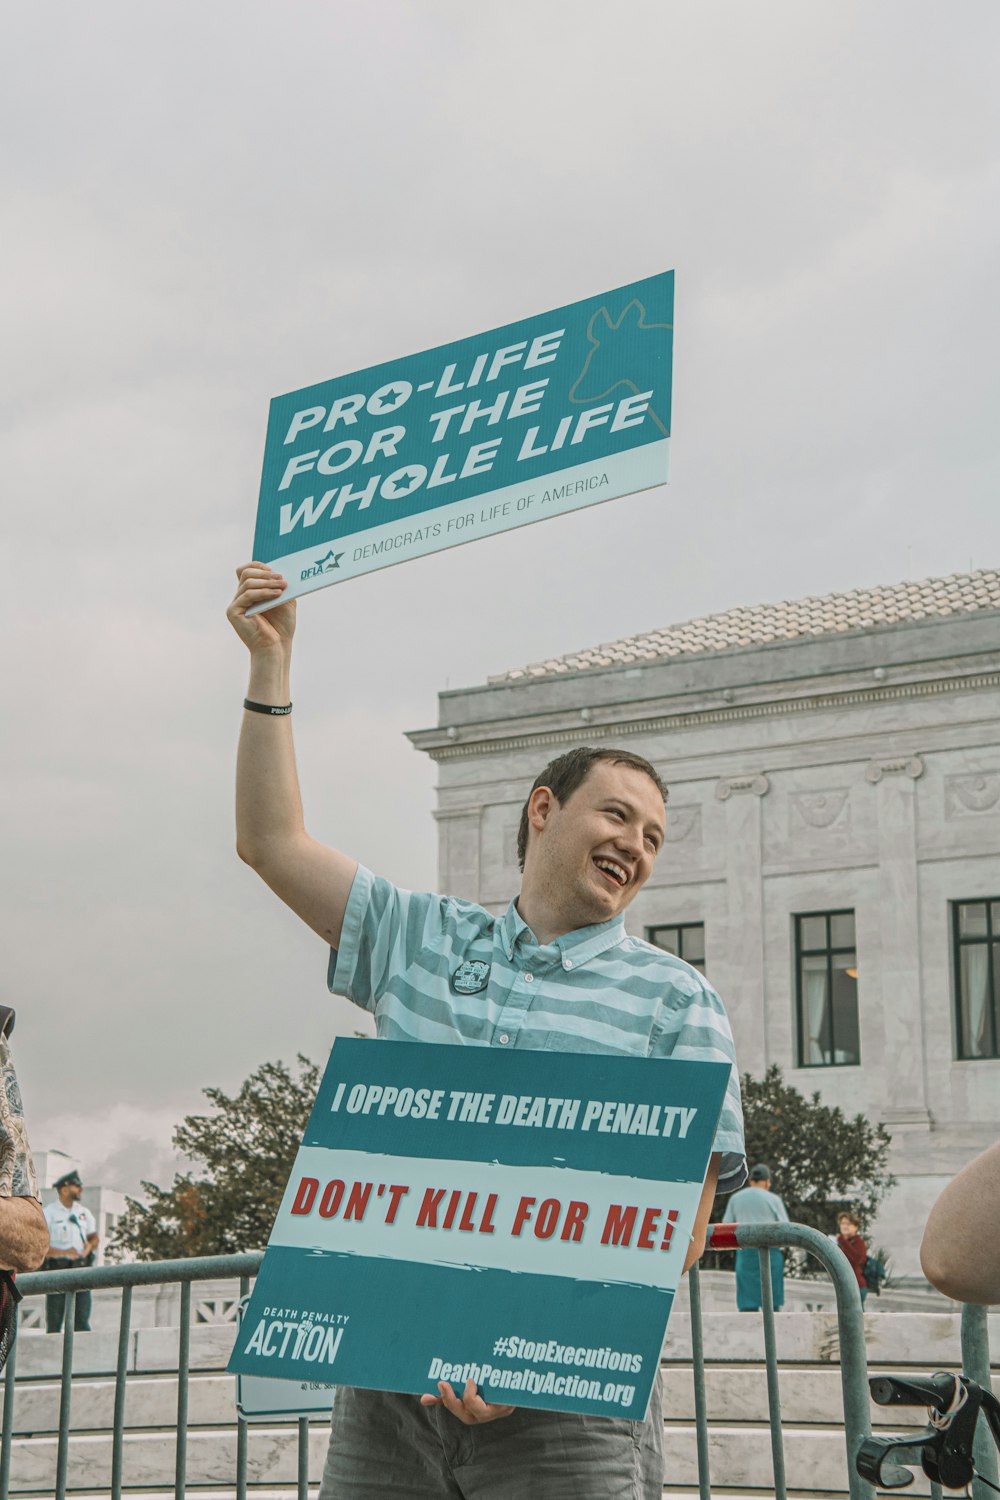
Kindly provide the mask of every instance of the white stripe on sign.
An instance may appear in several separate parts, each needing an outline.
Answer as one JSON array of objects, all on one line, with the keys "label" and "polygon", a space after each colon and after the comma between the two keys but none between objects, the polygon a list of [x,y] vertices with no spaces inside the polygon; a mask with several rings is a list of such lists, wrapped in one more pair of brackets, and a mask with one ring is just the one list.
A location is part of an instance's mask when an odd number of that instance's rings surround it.
[{"label": "white stripe on sign", "polygon": [[[289,581],[282,601],[403,561],[665,483],[667,478],[669,439],[661,439],[635,449],[493,491],[476,498],[419,511],[392,522],[307,545],[308,532],[301,519],[288,534],[299,545],[296,551],[274,558],[269,564]],[[262,606],[253,606],[247,614],[259,613]]]},{"label": "white stripe on sign", "polygon": [[669,1184],[567,1168],[511,1166],[495,1163],[385,1155],[317,1147],[301,1147],[269,1243],[275,1245],[431,1264],[491,1268],[596,1281],[647,1285],[676,1290],[701,1193],[699,1183]]}]

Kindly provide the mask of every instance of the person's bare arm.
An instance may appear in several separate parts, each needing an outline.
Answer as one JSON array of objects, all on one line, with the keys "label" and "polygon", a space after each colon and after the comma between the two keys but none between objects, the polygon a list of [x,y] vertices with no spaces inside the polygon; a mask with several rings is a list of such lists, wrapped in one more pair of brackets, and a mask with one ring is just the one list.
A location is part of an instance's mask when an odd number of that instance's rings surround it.
[{"label": "person's bare arm", "polygon": [[[238,752],[236,804],[237,852],[299,917],[330,946],[338,947],[347,902],[357,868],[357,861],[314,840],[305,829],[294,750],[290,715],[274,717],[244,709]],[[296,606],[293,600],[250,618],[245,612],[253,605],[279,599],[286,581],[264,564],[254,562],[237,570],[238,590],[227,612],[230,622],[250,652],[249,700],[278,707],[290,702],[290,665]]]},{"label": "person's bare arm", "polygon": [[1000,1302],[1000,1147],[1000,1143],[986,1150],[958,1174],[937,1199],[928,1218],[920,1249],[921,1265],[929,1281],[946,1295],[960,1301],[987,1305]]},{"label": "person's bare arm", "polygon": [[0,1198],[0,1267],[22,1273],[36,1270],[50,1252],[48,1228],[41,1205],[36,1199],[24,1197]]},{"label": "person's bare arm", "polygon": [[682,1274],[701,1257],[705,1250],[709,1220],[716,1193],[722,1153],[712,1153],[702,1194],[696,1215],[691,1242],[685,1257]]}]

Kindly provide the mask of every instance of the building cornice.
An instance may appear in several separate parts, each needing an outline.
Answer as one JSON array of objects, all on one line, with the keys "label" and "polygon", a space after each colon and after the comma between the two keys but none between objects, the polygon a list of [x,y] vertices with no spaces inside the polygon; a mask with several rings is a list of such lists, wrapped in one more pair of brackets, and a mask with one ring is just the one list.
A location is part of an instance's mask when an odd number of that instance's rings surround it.
[{"label": "building cornice", "polygon": [[839,691],[783,696],[751,703],[714,705],[672,712],[641,710],[641,705],[619,705],[619,715],[583,708],[569,714],[564,708],[554,709],[551,715],[540,715],[546,724],[511,732],[510,721],[480,722],[466,726],[452,726],[412,731],[407,736],[415,747],[439,762],[576,743],[597,743],[604,739],[668,732],[700,727],[847,709],[944,695],[984,691],[1000,688],[1000,670],[851,688]]}]

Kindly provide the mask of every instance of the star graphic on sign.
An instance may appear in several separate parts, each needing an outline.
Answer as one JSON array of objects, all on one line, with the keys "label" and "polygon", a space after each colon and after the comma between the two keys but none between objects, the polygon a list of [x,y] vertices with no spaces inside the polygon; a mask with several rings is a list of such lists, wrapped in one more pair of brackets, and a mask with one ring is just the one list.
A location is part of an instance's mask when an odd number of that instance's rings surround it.
[{"label": "star graphic on sign", "polygon": [[324,571],[329,571],[338,569],[340,560],[344,554],[335,552],[331,549],[326,556],[318,561],[317,566],[323,567]]},{"label": "star graphic on sign", "polygon": [[419,481],[421,471],[413,469],[404,469],[392,480],[391,493],[386,489],[387,497],[393,499],[402,497],[409,493]]},{"label": "star graphic on sign", "polygon": [[368,403],[368,411],[373,415],[380,416],[392,412],[406,400],[411,392],[412,387],[405,381],[398,384],[394,383],[381,388],[373,394]]}]

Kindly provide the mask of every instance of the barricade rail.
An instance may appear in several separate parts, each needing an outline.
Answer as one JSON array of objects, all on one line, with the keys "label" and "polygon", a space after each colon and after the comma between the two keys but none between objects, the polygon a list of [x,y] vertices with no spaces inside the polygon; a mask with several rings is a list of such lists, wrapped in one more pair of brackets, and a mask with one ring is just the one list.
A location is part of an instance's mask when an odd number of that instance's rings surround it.
[{"label": "barricade rail", "polygon": [[[798,1224],[718,1224],[710,1226],[709,1249],[759,1250],[765,1359],[775,1500],[784,1500],[787,1494],[770,1260],[770,1250],[792,1248],[806,1251],[820,1261],[830,1277],[836,1294],[848,1487],[851,1500],[870,1500],[876,1491],[855,1472],[854,1458],[861,1444],[871,1432],[863,1315],[858,1283],[849,1262],[832,1241],[817,1230]],[[700,1500],[710,1500],[711,1492],[705,1394],[705,1358],[701,1327],[701,1306],[699,1274],[696,1266],[689,1272],[692,1328],[692,1358],[694,1375]]]},{"label": "barricade rail", "polygon": [[[240,1255],[101,1266],[76,1271],[65,1269],[19,1276],[17,1286],[23,1297],[49,1293],[66,1293],[64,1317],[54,1500],[65,1500],[67,1489],[73,1365],[75,1299],[77,1292],[120,1288],[122,1292],[115,1382],[110,1493],[112,1500],[121,1500],[123,1484],[123,1445],[132,1291],[137,1286],[180,1284],[180,1320],[178,1340],[175,1472],[175,1500],[185,1500],[186,1476],[192,1284],[205,1280],[238,1279],[241,1297],[246,1295],[263,1259],[262,1251]],[[16,1393],[16,1339],[4,1370],[4,1395],[0,1452],[0,1500],[8,1500]],[[247,1500],[248,1423],[238,1419],[235,1484],[237,1500]],[[308,1418],[299,1419],[297,1493],[300,1500],[308,1500]]]},{"label": "barricade rail", "polygon": [[[125,1483],[125,1410],[128,1381],[133,1288],[180,1285],[177,1355],[176,1439],[174,1466],[174,1500],[183,1500],[187,1493],[189,1398],[193,1285],[203,1281],[236,1280],[244,1297],[263,1257],[258,1251],[251,1254],[36,1273],[19,1277],[17,1285],[25,1298],[55,1292],[66,1295],[59,1384],[54,1483],[44,1491],[56,1500],[66,1500],[70,1456],[74,1347],[74,1303],[79,1291],[121,1290],[111,1432],[110,1484],[100,1492],[121,1500]],[[759,1251],[763,1337],[774,1500],[786,1500],[787,1493],[778,1355],[770,1270],[770,1250],[794,1248],[816,1257],[830,1278],[836,1295],[840,1377],[843,1406],[844,1488],[853,1500],[871,1500],[876,1491],[855,1472],[856,1453],[871,1431],[864,1324],[859,1288],[850,1264],[830,1239],[810,1228],[796,1224],[711,1226],[710,1247]],[[712,1500],[702,1296],[697,1266],[689,1274],[691,1353],[699,1500]],[[980,1384],[989,1385],[990,1366],[985,1308],[964,1307],[962,1317],[962,1364],[965,1373]],[[0,1452],[0,1500],[8,1500],[18,1387],[16,1341],[5,1369]],[[248,1500],[248,1424],[233,1411],[236,1433],[233,1476],[236,1500]],[[309,1418],[298,1417],[295,1464],[297,1500],[307,1500],[309,1493]],[[979,1474],[996,1482],[996,1452],[987,1432],[977,1437],[976,1466]],[[973,1482],[974,1500],[986,1500],[990,1493],[985,1484]],[[940,1497],[940,1490],[932,1485],[931,1496]]]}]

